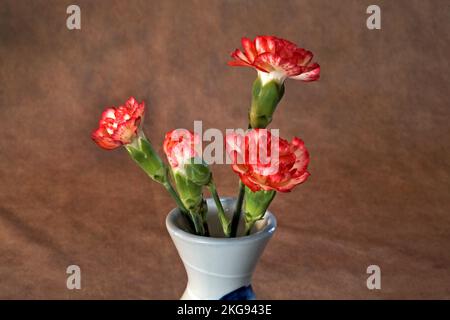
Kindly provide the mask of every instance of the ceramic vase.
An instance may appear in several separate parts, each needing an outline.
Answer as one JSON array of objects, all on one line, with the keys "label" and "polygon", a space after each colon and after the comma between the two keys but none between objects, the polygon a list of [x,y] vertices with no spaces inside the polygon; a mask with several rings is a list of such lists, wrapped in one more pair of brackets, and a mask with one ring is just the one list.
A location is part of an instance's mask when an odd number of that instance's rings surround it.
[{"label": "ceramic vase", "polygon": [[[263,251],[276,228],[276,220],[273,214],[267,210],[263,219],[257,222],[248,236],[242,236],[243,227],[241,222],[238,231],[238,238],[225,238],[221,232],[221,228],[217,218],[217,210],[213,199],[207,199],[208,211],[208,223],[211,236],[207,237],[200,236],[189,233],[186,221],[177,207],[167,215],[166,224],[169,233],[173,241],[186,270],[188,279],[186,288],[181,298],[187,300],[251,300],[256,298],[251,285],[253,272]],[[231,217],[235,206],[235,198],[220,198],[227,216]]]}]

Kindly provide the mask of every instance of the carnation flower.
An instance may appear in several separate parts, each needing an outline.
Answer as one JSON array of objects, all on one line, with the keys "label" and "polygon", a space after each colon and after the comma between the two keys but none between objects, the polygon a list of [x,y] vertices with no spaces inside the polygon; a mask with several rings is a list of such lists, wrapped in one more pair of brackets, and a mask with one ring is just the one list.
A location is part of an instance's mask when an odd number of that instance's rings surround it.
[{"label": "carnation flower", "polygon": [[[247,187],[253,191],[266,190],[264,191],[274,190],[282,192],[289,192],[297,185],[303,183],[310,175],[307,169],[309,161],[309,154],[302,140],[295,136],[290,144],[287,140],[273,136],[270,132],[264,129],[255,129],[247,132],[245,136],[240,136],[234,133],[227,135],[226,139],[227,147],[227,151],[231,158],[232,162],[232,169],[239,175],[241,180]],[[265,150],[265,155],[261,158],[261,150]]]},{"label": "carnation flower", "polygon": [[99,126],[92,134],[92,139],[101,147],[108,150],[114,149],[120,146],[130,144],[138,134],[138,130],[144,114],[145,105],[144,102],[138,103],[135,98],[131,97],[126,101],[124,106],[106,108],[102,114],[99,122]]},{"label": "carnation flower", "polygon": [[235,59],[227,63],[232,66],[243,66],[255,68],[258,72],[258,76],[261,78],[263,85],[271,80],[275,80],[282,84],[286,78],[305,81],[314,81],[319,79],[320,75],[320,68],[319,64],[311,62],[313,57],[312,52],[299,47],[290,41],[273,36],[258,36],[252,41],[245,37],[241,39],[243,50],[237,49],[230,55]]}]

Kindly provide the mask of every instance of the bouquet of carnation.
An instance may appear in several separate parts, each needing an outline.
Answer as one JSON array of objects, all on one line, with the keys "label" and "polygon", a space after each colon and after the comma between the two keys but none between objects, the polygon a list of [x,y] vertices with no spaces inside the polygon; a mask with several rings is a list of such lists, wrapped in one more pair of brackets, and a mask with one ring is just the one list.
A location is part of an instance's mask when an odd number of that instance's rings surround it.
[{"label": "bouquet of carnation", "polygon": [[[257,72],[257,77],[253,84],[251,104],[248,113],[248,129],[227,134],[225,138],[226,153],[231,161],[231,168],[239,177],[239,190],[236,198],[221,198],[207,161],[202,156],[200,135],[185,129],[176,129],[166,133],[163,146],[167,163],[158,155],[143,130],[145,103],[131,97],[122,106],[106,108],[102,113],[98,128],[92,132],[92,139],[101,147],[109,151],[123,146],[132,159],[151,179],[164,187],[178,206],[167,216],[166,225],[186,268],[189,280],[182,298],[191,299],[253,299],[254,295],[251,285],[251,276],[261,253],[276,227],[275,217],[267,209],[278,193],[290,192],[298,185],[306,181],[310,175],[308,171],[309,154],[301,138],[294,137],[290,142],[280,137],[277,130],[267,130],[268,125],[272,122],[275,111],[285,92],[284,81],[289,78],[308,82],[318,80],[320,75],[320,65],[312,62],[313,54],[289,41],[272,36],[258,36],[253,41],[247,38],[242,39],[243,50],[237,49],[231,54],[232,60],[227,63],[231,66],[242,66],[254,68]],[[208,189],[213,199],[205,199],[202,192]]]}]

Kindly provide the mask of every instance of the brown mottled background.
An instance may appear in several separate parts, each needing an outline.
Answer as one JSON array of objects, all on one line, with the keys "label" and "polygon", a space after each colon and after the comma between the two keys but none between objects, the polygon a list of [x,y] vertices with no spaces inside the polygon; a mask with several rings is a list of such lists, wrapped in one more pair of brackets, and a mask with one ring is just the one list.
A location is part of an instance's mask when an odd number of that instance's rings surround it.
[{"label": "brown mottled background", "polygon": [[[144,129],[159,150],[166,130],[178,127],[192,128],[194,120],[203,120],[205,129],[245,127],[254,70],[227,67],[228,53],[240,45],[241,36],[272,34],[287,38],[313,51],[322,68],[322,79],[316,83],[286,82],[286,93],[271,127],[280,128],[283,137],[301,136],[312,154],[311,179],[291,193],[277,196],[272,206],[280,225],[255,271],[254,286],[260,299],[403,298],[450,298],[450,105],[449,101],[450,7],[448,0],[418,1],[300,1],[215,0],[211,1],[48,1],[2,0],[0,10],[0,298],[53,299],[172,299],[180,297],[186,282],[186,274],[165,229],[164,216],[174,205],[168,195],[133,164],[124,150],[102,151],[89,138],[103,107],[120,104],[132,94],[149,105]],[[234,195],[238,180],[228,166],[212,167],[222,195]],[[382,10],[382,29],[371,31],[365,27],[367,5],[378,3]],[[382,290],[373,292],[366,288],[366,268],[373,263],[382,268]],[[82,269],[82,290],[66,290],[66,266],[77,263]],[[74,2],[81,7],[82,30],[69,31],[66,27],[66,7]]]}]

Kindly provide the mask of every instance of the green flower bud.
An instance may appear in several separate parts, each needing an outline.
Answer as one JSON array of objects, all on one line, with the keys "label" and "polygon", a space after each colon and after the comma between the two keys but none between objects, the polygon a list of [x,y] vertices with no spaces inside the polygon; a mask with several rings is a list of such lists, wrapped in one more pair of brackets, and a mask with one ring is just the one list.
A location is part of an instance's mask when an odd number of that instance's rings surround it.
[{"label": "green flower bud", "polygon": [[272,190],[268,191],[259,191],[253,192],[247,187],[245,187],[245,204],[244,208],[245,216],[245,226],[246,234],[249,234],[255,222],[263,218],[265,213],[276,194],[276,191]]},{"label": "green flower bud", "polygon": [[274,113],[277,106],[284,94],[284,84],[273,80],[263,84],[259,76],[255,81],[253,85],[252,94],[252,102],[251,107],[249,113],[249,122],[252,128],[265,128],[269,125],[272,120],[273,113]]},{"label": "green flower bud", "polygon": [[203,207],[202,185],[197,184],[192,181],[184,174],[180,171],[173,171],[173,175],[177,190],[181,200],[185,206],[190,212],[194,212],[200,214],[204,208]]},{"label": "green flower bud", "polygon": [[211,180],[212,175],[208,165],[201,160],[203,163],[196,163],[196,158],[191,158],[188,162],[184,164],[184,172],[187,178],[197,185],[204,186],[209,184]]},{"label": "green flower bud", "polygon": [[163,184],[167,182],[167,168],[162,161],[149,142],[141,132],[139,137],[133,141],[134,142],[125,146],[127,150],[135,162],[154,180],[158,182]]}]

